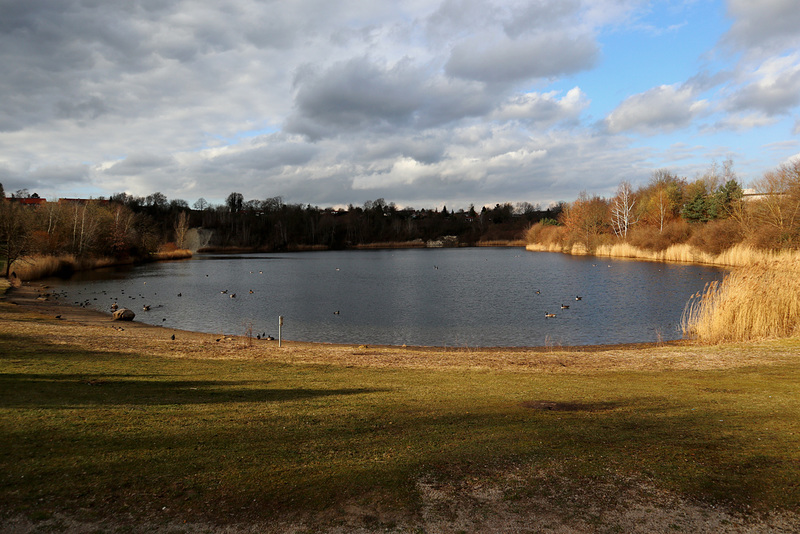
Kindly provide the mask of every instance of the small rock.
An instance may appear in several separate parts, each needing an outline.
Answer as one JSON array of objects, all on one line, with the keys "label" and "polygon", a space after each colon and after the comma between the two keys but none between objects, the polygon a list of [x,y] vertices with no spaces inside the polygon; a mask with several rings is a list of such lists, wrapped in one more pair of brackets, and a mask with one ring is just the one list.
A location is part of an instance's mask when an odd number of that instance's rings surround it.
[{"label": "small rock", "polygon": [[119,321],[117,320],[126,321],[131,321],[135,318],[135,314],[132,310],[125,308],[121,308],[112,313],[112,320]]}]

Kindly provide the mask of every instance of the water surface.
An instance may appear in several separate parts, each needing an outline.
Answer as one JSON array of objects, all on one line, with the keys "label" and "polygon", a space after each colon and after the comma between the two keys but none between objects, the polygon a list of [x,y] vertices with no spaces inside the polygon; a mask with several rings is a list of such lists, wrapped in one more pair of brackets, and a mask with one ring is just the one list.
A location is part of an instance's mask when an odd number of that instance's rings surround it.
[{"label": "water surface", "polygon": [[518,248],[463,248],[455,249],[428,249],[308,252],[304,253],[228,255],[196,255],[192,260],[110,269],[80,274],[56,285],[67,292],[69,301],[86,303],[93,308],[108,312],[113,301],[136,312],[136,321],[195,331],[241,335],[247,332],[277,336],[278,316],[284,316],[283,338],[313,342],[446,346],[450,347],[576,345],[648,342],[681,338],[680,319],[686,301],[709,281],[722,279],[723,270],[693,265],[669,264],[528,252]]}]

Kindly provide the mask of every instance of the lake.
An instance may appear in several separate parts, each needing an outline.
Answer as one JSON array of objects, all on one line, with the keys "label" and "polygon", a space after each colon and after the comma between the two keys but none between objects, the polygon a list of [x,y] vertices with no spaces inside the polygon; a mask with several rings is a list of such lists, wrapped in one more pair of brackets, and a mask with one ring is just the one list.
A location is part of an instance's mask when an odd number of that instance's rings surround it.
[{"label": "lake", "polygon": [[284,316],[283,339],[315,342],[463,347],[515,346],[555,346],[651,342],[681,339],[680,320],[686,301],[709,282],[722,279],[725,270],[693,265],[657,263],[526,251],[520,248],[444,248],[231,255],[198,254],[190,260],[105,269],[81,274],[53,284],[67,293],[66,302],[82,303],[110,314],[112,302],[135,311],[136,321],[181,329],[228,335],[265,334],[278,338],[278,316]]}]

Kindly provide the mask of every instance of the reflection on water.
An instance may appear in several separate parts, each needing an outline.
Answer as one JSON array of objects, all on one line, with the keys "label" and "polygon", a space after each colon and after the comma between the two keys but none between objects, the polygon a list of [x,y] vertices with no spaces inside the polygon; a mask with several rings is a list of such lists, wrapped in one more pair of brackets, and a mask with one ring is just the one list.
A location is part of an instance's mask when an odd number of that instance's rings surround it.
[{"label": "reflection on water", "polygon": [[283,338],[318,342],[445,346],[449,347],[575,345],[647,342],[680,338],[680,318],[686,301],[709,281],[722,279],[723,271],[707,267],[571,256],[554,253],[531,253],[518,248],[465,248],[370,251],[338,251],[228,256],[200,255],[189,261],[160,263],[86,273],[56,284],[67,291],[71,302],[89,301],[90,306],[109,312],[113,301],[136,312],[136,321],[210,333],[243,334],[247,331],[277,336],[278,315],[284,317]]}]

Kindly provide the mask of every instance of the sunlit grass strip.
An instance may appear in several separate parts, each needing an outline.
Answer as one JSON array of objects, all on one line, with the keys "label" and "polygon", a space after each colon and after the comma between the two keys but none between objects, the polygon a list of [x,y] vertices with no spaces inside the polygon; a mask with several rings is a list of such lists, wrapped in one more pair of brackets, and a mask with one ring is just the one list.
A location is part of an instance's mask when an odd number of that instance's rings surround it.
[{"label": "sunlit grass strip", "polygon": [[795,258],[785,257],[736,269],[725,277],[721,283],[714,282],[706,285],[704,290],[694,295],[687,304],[682,321],[684,334],[707,343],[713,343],[787,337],[800,334],[800,265]]}]

